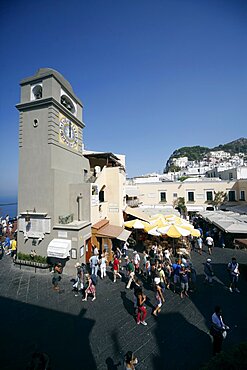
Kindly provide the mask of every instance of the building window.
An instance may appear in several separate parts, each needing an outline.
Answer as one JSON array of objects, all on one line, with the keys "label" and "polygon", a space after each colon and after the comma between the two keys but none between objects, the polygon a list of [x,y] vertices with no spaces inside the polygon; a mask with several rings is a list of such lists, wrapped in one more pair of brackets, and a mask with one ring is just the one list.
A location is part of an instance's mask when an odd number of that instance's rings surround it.
[{"label": "building window", "polygon": [[104,198],[104,190],[101,190],[99,193],[99,202],[104,202],[105,201]]},{"label": "building window", "polygon": [[62,105],[72,113],[74,114],[75,112],[75,107],[71,99],[67,96],[66,95],[62,95],[60,101]]},{"label": "building window", "polygon": [[206,191],[206,201],[213,201],[213,192],[211,191]]},{"label": "building window", "polygon": [[106,186],[104,186],[100,189],[99,194],[99,202],[105,202],[105,192]]},{"label": "building window", "polygon": [[233,180],[233,173],[230,172],[229,175],[229,180]]},{"label": "building window", "polygon": [[173,193],[173,198],[177,198],[177,193]]},{"label": "building window", "polygon": [[188,201],[190,202],[194,202],[194,192],[190,191],[188,193]]},{"label": "building window", "polygon": [[229,191],[228,194],[228,200],[231,201],[236,201],[235,191]]},{"label": "building window", "polygon": [[242,190],[240,192],[240,199],[238,200],[242,201],[245,201],[245,192],[246,191]]},{"label": "building window", "polygon": [[39,84],[39,85],[34,86],[32,89],[32,100],[37,100],[42,98],[42,85]]},{"label": "building window", "polygon": [[160,192],[160,202],[166,202],[166,192]]},{"label": "building window", "polygon": [[92,188],[92,196],[97,195],[98,195],[98,189],[97,185],[93,185]]}]

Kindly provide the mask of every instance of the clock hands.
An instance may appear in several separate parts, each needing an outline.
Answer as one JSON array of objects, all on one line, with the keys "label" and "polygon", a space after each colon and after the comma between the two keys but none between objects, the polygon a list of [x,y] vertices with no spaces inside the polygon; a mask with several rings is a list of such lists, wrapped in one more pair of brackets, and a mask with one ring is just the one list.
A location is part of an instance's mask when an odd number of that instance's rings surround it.
[{"label": "clock hands", "polygon": [[71,139],[72,138],[71,133],[71,121],[69,124],[69,138]]},{"label": "clock hands", "polygon": [[76,146],[78,142],[78,134],[72,122],[71,123],[68,119],[64,119],[60,121],[60,134],[63,141],[69,146],[73,148],[76,147]]}]

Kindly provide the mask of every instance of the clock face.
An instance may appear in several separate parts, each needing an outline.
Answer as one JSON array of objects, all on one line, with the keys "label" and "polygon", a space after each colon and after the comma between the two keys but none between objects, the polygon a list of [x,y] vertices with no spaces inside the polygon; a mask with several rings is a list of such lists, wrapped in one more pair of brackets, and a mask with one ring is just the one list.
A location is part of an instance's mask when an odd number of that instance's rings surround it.
[{"label": "clock face", "polygon": [[68,119],[66,117],[62,117],[60,120],[60,126],[59,124],[60,130],[60,137],[63,142],[68,146],[72,148],[76,148],[78,143],[78,134],[76,126]]}]

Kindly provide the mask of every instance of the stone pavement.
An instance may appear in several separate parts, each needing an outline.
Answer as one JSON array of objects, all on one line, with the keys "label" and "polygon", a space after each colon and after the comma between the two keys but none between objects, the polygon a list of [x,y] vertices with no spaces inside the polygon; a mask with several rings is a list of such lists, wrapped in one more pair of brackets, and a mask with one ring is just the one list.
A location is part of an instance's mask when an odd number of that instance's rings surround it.
[{"label": "stone pavement", "polygon": [[203,284],[203,263],[208,256],[205,252],[202,256],[193,251],[192,259],[198,274],[198,291],[184,299],[168,290],[165,295],[166,302],[158,319],[150,315],[155,301],[154,292],[144,284],[148,299],[147,304],[148,315],[147,320],[148,326],[136,325],[133,315],[133,291],[125,289],[124,281],[112,282],[112,274],[110,270],[106,279],[97,283],[97,301],[81,302],[80,296],[75,297],[71,290],[72,286],[70,277],[64,275],[60,284],[65,292],[60,294],[51,289],[51,274],[41,274],[24,271],[13,265],[9,256],[5,256],[0,262],[0,293],[1,345],[0,370],[24,370],[34,350],[48,353],[51,359],[52,370],[66,370],[123,369],[116,364],[123,359],[123,354],[130,350],[134,351],[139,360],[138,369],[198,369],[210,359],[212,351],[211,338],[208,333],[209,322],[216,303],[222,306],[224,320],[232,329],[223,344],[224,349],[247,339],[246,301],[247,281],[242,277],[239,284],[240,294],[230,293],[225,284],[228,284],[228,275],[226,271],[226,265],[234,254],[239,262],[247,264],[247,252],[215,248],[212,257],[213,266],[216,275],[213,288]]}]

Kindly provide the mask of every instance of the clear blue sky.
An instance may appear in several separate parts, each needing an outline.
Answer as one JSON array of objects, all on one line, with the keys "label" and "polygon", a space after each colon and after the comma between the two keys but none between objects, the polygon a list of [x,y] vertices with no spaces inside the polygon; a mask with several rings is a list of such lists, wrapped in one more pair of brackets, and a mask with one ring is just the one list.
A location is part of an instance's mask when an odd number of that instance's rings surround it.
[{"label": "clear blue sky", "polygon": [[55,68],[67,78],[84,104],[84,141],[86,149],[126,154],[128,177],[156,171],[162,172],[169,155],[177,148],[183,146],[199,145],[212,147],[246,136],[247,101],[247,2],[239,0],[162,0],[118,0],[24,1],[4,1],[0,4],[1,78],[0,101],[1,165],[0,198],[4,195],[15,194],[17,190],[18,158],[18,112],[15,107],[19,100],[20,89],[19,82],[22,78],[32,75],[41,67]]}]

